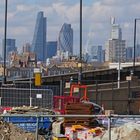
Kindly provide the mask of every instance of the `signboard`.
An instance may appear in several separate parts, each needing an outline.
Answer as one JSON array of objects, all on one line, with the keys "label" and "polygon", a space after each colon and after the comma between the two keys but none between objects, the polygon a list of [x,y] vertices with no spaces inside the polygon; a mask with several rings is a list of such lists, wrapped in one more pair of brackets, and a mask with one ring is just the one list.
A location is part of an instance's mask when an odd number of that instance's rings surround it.
[{"label": "signboard", "polygon": [[41,73],[41,69],[39,68],[34,68],[34,73]]},{"label": "signboard", "polygon": [[42,94],[37,94],[36,97],[37,98],[41,99],[42,98]]},{"label": "signboard", "polygon": [[66,82],[65,87],[66,88],[70,88],[70,82]]},{"label": "signboard", "polygon": [[79,88],[75,87],[74,90],[74,92],[79,92]]},{"label": "signboard", "polygon": [[132,80],[132,76],[127,76],[126,79],[127,81],[131,81]]},{"label": "signboard", "polygon": [[41,73],[35,73],[35,86],[40,86],[41,84]]}]

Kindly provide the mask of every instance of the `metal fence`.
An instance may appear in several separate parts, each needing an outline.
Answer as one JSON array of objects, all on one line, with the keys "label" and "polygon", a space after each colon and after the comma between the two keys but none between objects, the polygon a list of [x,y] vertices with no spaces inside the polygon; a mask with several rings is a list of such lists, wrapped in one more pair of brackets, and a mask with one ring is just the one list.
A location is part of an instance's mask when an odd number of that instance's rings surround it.
[{"label": "metal fence", "polygon": [[[42,116],[42,118],[49,117],[47,118],[58,117],[65,117],[63,118],[72,117],[81,117],[79,118],[83,117],[83,118],[89,117],[93,118],[92,117],[96,118],[94,117],[99,118],[106,118],[107,120],[107,131],[106,131],[108,135],[107,134],[108,140],[112,140],[113,136],[111,133],[112,129],[112,119],[116,119],[121,118],[121,119],[126,118],[131,118],[136,119],[137,117],[140,121],[140,115],[108,115],[110,116],[102,115],[29,115],[17,114],[19,115],[15,114],[17,115],[0,115],[0,118],[8,117],[10,121],[10,117],[35,117],[36,119],[36,127],[35,136],[35,140],[39,140],[38,137],[38,132],[39,134],[38,130],[40,121],[39,120]],[[18,123],[17,121],[16,123]],[[20,121],[19,123],[21,123]]]},{"label": "metal fence", "polygon": [[25,88],[21,88],[9,87],[11,88],[5,87],[1,87],[0,90],[0,105],[3,106],[8,106],[12,107],[23,106],[23,105],[28,106],[37,106],[45,108],[52,108],[53,102],[53,93],[52,89],[37,89]]}]

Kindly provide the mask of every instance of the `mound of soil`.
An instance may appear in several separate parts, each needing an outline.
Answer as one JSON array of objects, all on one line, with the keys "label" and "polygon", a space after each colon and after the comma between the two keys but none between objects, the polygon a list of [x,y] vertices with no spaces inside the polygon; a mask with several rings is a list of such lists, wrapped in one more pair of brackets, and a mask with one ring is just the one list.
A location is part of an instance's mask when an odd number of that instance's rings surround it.
[{"label": "mound of soil", "polygon": [[[25,131],[21,129],[16,127],[16,126],[10,123],[5,122],[1,121],[0,122],[0,140],[35,140],[35,133],[29,133],[23,132]],[[39,140],[43,140],[45,139],[41,136],[39,136]]]}]

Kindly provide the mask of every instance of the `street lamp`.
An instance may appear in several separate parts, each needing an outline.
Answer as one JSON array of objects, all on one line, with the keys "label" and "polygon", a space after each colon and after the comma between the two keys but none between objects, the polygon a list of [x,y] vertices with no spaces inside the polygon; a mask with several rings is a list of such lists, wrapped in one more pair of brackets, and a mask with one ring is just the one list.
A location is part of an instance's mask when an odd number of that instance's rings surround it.
[{"label": "street lamp", "polygon": [[121,52],[120,47],[120,42],[119,44],[118,48],[119,46],[118,51],[119,49],[118,54],[118,82],[117,87],[120,88],[120,74],[121,64],[121,60],[120,56]]},{"label": "street lamp", "polygon": [[81,83],[82,77],[82,0],[80,0],[80,55],[79,66],[80,70],[79,68],[78,80],[78,83]]},{"label": "street lamp", "polygon": [[137,25],[136,27],[137,20],[140,20],[140,18],[135,18],[134,25],[134,46],[133,59],[133,74],[135,74],[135,58],[136,52],[135,54],[136,50],[136,34],[137,36],[136,31]]},{"label": "street lamp", "polygon": [[5,22],[4,35],[4,76],[3,83],[6,84],[6,45],[7,31],[7,10],[8,0],[5,0]]},{"label": "street lamp", "polygon": [[32,92],[31,87],[32,89],[32,84],[31,75],[32,77],[31,72],[31,67],[30,69],[30,74],[29,72],[30,79],[29,84],[30,82],[30,107],[32,107]]}]

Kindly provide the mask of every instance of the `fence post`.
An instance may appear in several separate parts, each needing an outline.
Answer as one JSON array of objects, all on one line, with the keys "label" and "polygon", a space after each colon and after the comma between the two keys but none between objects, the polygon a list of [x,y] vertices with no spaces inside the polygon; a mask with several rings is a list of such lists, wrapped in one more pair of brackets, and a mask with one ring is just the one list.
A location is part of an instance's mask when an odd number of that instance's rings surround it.
[{"label": "fence post", "polygon": [[37,114],[36,119],[36,139],[34,140],[38,140],[38,134],[39,122],[39,118]]},{"label": "fence post", "polygon": [[131,111],[130,110],[131,97],[130,85],[130,81],[128,79],[128,112],[129,116]]},{"label": "fence post", "polygon": [[0,106],[2,106],[2,97],[0,97]]},{"label": "fence post", "polygon": [[108,118],[108,132],[109,140],[111,140],[111,115],[109,115]]},{"label": "fence post", "polygon": [[61,78],[60,83],[60,94],[58,95],[62,96],[63,94],[63,80]]},{"label": "fence post", "polygon": [[98,96],[97,98],[98,94],[98,81],[96,79],[96,102],[97,104]]},{"label": "fence post", "polygon": [[114,101],[113,97],[114,95],[113,96],[114,92],[114,81],[112,79],[112,100],[111,98],[112,102],[111,100],[112,110],[114,109],[114,103],[113,105]]},{"label": "fence post", "polygon": [[[31,75],[30,76],[30,83],[29,81],[30,85],[30,107],[32,107],[32,88],[31,90],[32,86]],[[30,73],[31,73],[31,72],[30,71]]]}]

